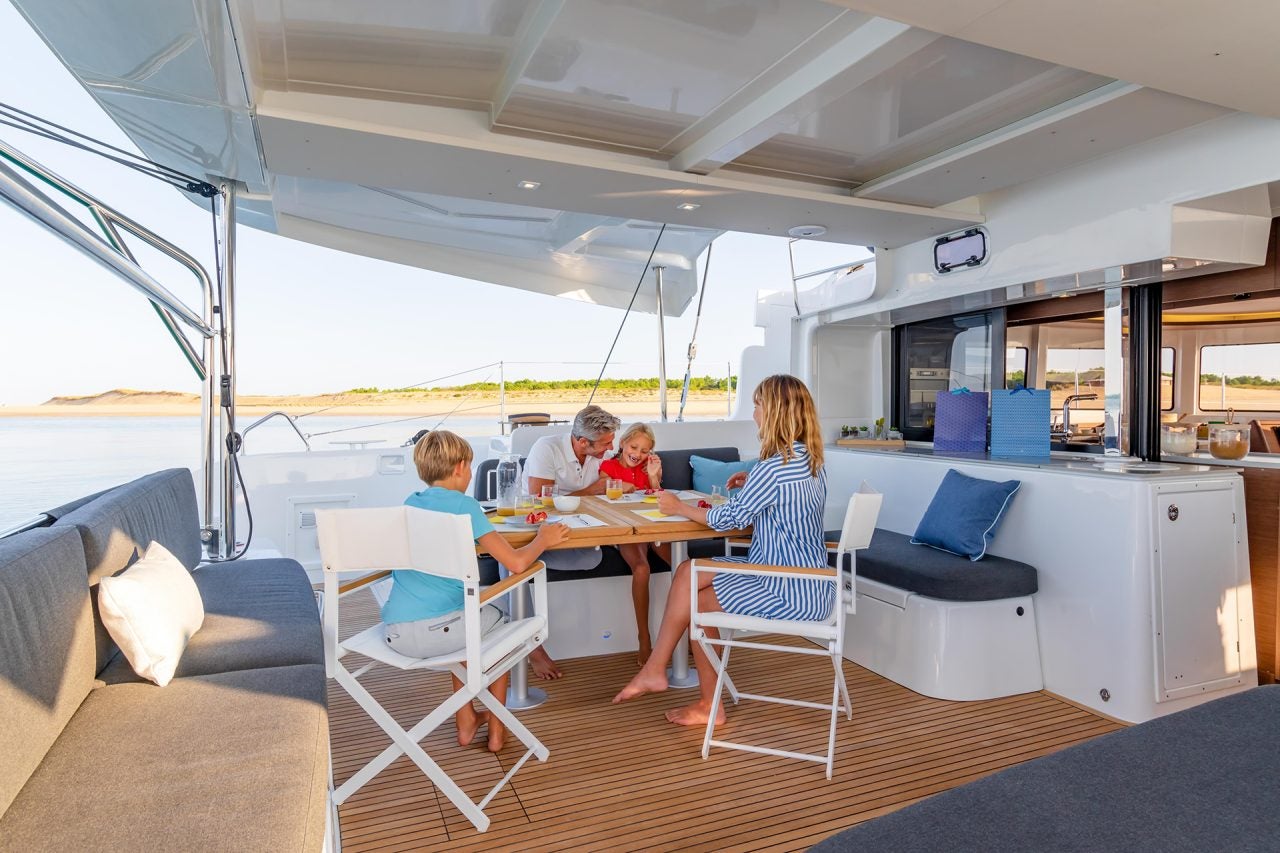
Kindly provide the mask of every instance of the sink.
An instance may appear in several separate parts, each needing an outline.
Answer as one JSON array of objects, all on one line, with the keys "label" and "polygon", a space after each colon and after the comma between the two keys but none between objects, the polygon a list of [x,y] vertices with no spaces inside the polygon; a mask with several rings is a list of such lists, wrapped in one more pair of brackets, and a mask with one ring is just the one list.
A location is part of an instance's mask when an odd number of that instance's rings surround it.
[{"label": "sink", "polygon": [[1174,469],[1176,466],[1170,463],[1117,459],[1101,459],[1097,460],[1083,460],[1069,461],[1063,464],[1070,469],[1097,472],[1125,474],[1133,473],[1140,474],[1154,474]]}]

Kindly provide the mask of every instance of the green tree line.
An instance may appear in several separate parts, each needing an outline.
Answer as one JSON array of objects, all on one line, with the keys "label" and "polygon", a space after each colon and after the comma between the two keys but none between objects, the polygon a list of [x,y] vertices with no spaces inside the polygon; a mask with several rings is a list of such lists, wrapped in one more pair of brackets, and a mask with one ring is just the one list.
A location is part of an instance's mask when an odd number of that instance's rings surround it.
[{"label": "green tree line", "polygon": [[[548,380],[520,379],[506,382],[505,386],[508,391],[579,390],[589,390],[595,385],[596,379],[578,379]],[[350,389],[342,393],[359,394],[410,392],[427,390],[464,392],[499,391],[498,382],[477,382],[468,384],[429,389],[415,388],[394,388],[360,387]],[[630,379],[604,379],[600,381],[600,391],[611,391],[658,390],[659,384],[657,377]],[[704,376],[690,378],[690,391],[725,391],[727,383],[732,382],[733,390],[737,391],[737,377],[721,377]],[[682,379],[667,379],[667,387],[671,390],[680,390],[684,384]]]},{"label": "green tree line", "polygon": [[[1228,376],[1225,383],[1229,387],[1257,387],[1270,388],[1280,386],[1280,378],[1272,378],[1255,375],[1243,375],[1239,376]],[[1222,375],[1213,373],[1201,373],[1199,382],[1203,385],[1222,383]]]}]

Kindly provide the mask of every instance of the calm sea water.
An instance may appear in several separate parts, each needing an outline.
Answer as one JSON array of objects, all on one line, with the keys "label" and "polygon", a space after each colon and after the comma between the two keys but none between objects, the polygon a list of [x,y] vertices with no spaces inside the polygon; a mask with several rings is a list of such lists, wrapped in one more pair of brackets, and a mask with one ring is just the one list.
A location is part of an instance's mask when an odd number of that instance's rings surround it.
[{"label": "calm sea water", "polygon": [[[120,484],[153,471],[171,467],[189,467],[198,474],[200,462],[199,417],[0,417],[0,531],[82,496]],[[299,424],[315,450],[346,448],[337,442],[382,440],[376,447],[400,447],[419,430],[437,425],[439,417],[423,418],[350,416],[342,417],[305,417]],[[245,442],[248,453],[284,452],[303,449],[299,439],[282,419],[275,419],[252,431]],[[495,435],[498,431],[495,418],[449,418],[443,426],[467,437]],[[241,416],[241,427],[253,421]]]},{"label": "calm sea water", "polygon": [[[199,417],[0,417],[0,532],[49,509],[164,467],[188,467],[198,472],[200,461]],[[345,448],[336,441],[383,440],[379,447],[399,446],[421,429],[434,426],[439,418],[423,419],[315,416],[303,419],[299,425],[316,450]],[[253,430],[245,441],[248,453],[301,450],[303,444],[280,418]],[[450,418],[444,426],[466,436],[493,435],[498,431],[494,418]],[[253,422],[241,416],[241,425]]]}]

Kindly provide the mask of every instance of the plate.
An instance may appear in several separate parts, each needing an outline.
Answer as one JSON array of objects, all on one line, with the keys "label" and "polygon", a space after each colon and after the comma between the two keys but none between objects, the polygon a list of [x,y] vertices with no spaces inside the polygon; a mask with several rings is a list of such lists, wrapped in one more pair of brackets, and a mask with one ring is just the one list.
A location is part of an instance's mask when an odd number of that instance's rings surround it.
[{"label": "plate", "polygon": [[561,521],[560,515],[553,515],[549,514],[545,520],[536,524],[530,524],[526,522],[523,516],[516,516],[508,517],[503,526],[508,529],[515,530],[534,530],[544,523],[553,523]]}]

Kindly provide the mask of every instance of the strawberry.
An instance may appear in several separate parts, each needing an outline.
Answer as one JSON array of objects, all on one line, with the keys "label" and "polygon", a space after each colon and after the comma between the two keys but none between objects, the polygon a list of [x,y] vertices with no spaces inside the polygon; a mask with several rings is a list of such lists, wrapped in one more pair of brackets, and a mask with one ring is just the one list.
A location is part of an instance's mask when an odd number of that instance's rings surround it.
[{"label": "strawberry", "polygon": [[536,511],[528,514],[525,518],[526,523],[532,525],[541,523],[547,519],[547,513],[542,511]]},{"label": "strawberry", "polygon": [[701,499],[697,501],[697,507],[703,509],[710,509],[712,506],[708,501]]}]

